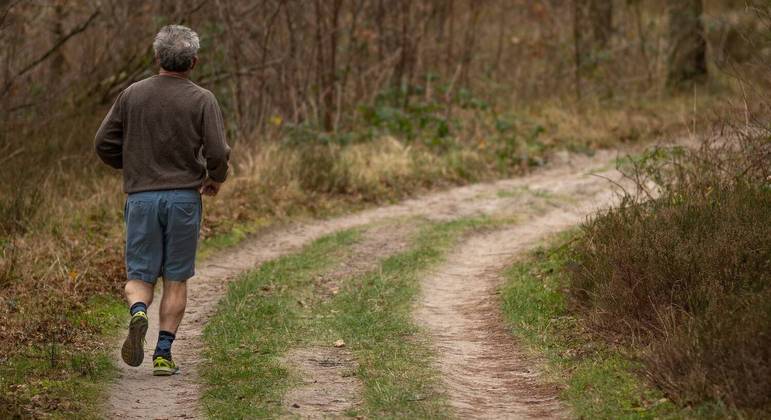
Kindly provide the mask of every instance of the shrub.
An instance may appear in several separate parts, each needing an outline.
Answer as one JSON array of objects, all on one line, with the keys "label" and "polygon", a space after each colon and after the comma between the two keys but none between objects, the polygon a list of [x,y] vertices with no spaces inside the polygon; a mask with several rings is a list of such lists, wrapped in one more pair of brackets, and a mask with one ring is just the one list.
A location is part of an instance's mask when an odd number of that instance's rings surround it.
[{"label": "shrub", "polygon": [[21,234],[27,231],[31,222],[40,206],[42,201],[42,192],[38,185],[40,181],[29,176],[29,174],[16,175],[13,183],[9,185],[10,192],[6,195],[0,198],[0,240],[4,237],[10,237],[16,234]]},{"label": "shrub", "polygon": [[638,183],[638,192],[627,194],[620,205],[593,218],[583,225],[583,235],[574,247],[576,263],[571,270],[571,293],[575,307],[586,316],[594,330],[608,338],[639,350],[646,367],[646,374],[676,401],[686,403],[708,400],[720,400],[741,408],[768,410],[771,402],[771,183],[771,137],[767,132],[741,136],[737,141],[709,141],[696,151],[658,149],[633,162],[631,175]]}]

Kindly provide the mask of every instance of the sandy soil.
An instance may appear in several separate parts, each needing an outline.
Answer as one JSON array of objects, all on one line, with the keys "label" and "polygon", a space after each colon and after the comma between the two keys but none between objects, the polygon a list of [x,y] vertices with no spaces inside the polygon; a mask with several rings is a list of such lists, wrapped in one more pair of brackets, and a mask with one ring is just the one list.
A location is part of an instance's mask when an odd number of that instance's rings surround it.
[{"label": "sandy soil", "polygon": [[[565,229],[579,222],[590,211],[587,207],[570,204],[557,207],[512,227],[471,237],[449,255],[446,263],[423,279],[420,298],[415,313],[415,320],[428,330],[437,355],[436,365],[442,375],[450,402],[459,418],[563,418],[568,416],[566,410],[557,401],[558,390],[543,381],[538,371],[539,363],[520,349],[503,322],[496,290],[502,282],[501,274],[518,254],[523,254],[545,237]],[[584,190],[580,195],[592,205],[607,204],[613,195]]]},{"label": "sandy soil", "polygon": [[[201,334],[203,327],[223,294],[228,281],[268,260],[293,252],[317,238],[336,231],[395,218],[422,216],[431,220],[448,220],[460,217],[482,215],[527,217],[532,212],[546,214],[543,219],[529,220],[527,230],[511,230],[477,238],[457,251],[459,260],[481,259],[467,267],[463,267],[460,276],[471,276],[476,282],[466,281],[463,292],[470,300],[456,302],[458,291],[435,289],[436,294],[444,293],[449,306],[457,304],[470,308],[467,315],[454,314],[450,324],[455,335],[436,334],[429,309],[442,306],[423,299],[417,313],[417,319],[434,332],[440,357],[452,361],[453,352],[466,352],[466,347],[454,347],[450,341],[457,339],[474,344],[479,357],[485,358],[487,346],[502,344],[489,355],[519,355],[513,345],[500,343],[509,340],[499,325],[487,336],[462,338],[477,315],[481,319],[496,311],[495,304],[478,304],[473,299],[487,299],[495,285],[494,272],[504,260],[524,249],[543,236],[579,221],[586,209],[569,210],[560,202],[583,201],[611,188],[607,181],[590,175],[590,171],[603,171],[615,157],[615,153],[601,152],[592,157],[572,157],[556,167],[544,169],[525,177],[491,183],[477,184],[430,194],[395,205],[381,207],[333,219],[303,223],[270,231],[244,241],[240,246],[211,257],[199,267],[196,277],[190,280],[188,308],[173,349],[175,359],[181,367],[181,374],[164,378],[152,378],[150,357],[157,337],[157,303],[150,307],[151,326],[148,332],[147,356],[143,365],[138,368],[130,368],[121,362],[117,342],[115,358],[120,370],[119,377],[111,386],[105,415],[111,418],[197,418],[203,415],[198,404],[201,388],[197,371],[202,349]],[[459,376],[467,375],[465,370],[444,369],[453,405],[463,414],[469,407],[482,416],[495,413],[503,404],[487,407],[485,398],[469,400],[455,397],[466,390]],[[510,369],[503,365],[491,365],[482,369],[477,377],[495,373],[496,369],[521,373],[527,361]],[[490,389],[505,386],[509,391],[523,382],[493,379]],[[558,411],[545,406],[532,412],[516,411],[511,412],[550,415]],[[553,400],[553,392],[545,390],[535,398],[539,403]],[[431,278],[427,278],[425,288],[432,291]],[[503,253],[491,260],[490,253]],[[475,386],[479,383],[473,378],[469,386]],[[613,176],[613,171],[605,171],[604,176]],[[453,267],[444,267],[442,271],[451,272]],[[519,405],[528,405],[527,401],[521,399]]]},{"label": "sandy soil", "polygon": [[284,398],[283,405],[290,418],[337,418],[342,417],[346,411],[353,408],[360,403],[359,396],[362,385],[354,374],[358,366],[354,357],[343,348],[327,347],[307,347],[290,350],[284,358],[284,363],[293,367],[303,378],[303,383],[299,386],[290,390]]}]

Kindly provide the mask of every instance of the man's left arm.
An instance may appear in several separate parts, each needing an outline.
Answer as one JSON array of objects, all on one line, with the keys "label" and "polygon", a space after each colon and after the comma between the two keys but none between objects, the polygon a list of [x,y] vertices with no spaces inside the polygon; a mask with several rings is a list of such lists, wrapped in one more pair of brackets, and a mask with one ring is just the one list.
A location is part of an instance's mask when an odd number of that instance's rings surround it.
[{"label": "man's left arm", "polygon": [[228,173],[228,163],[231,149],[226,142],[224,122],[218,102],[214,96],[210,94],[204,106],[203,125],[203,156],[206,161],[206,166],[208,178],[219,184],[223,183],[227,177]]},{"label": "man's left arm", "polygon": [[118,169],[122,169],[123,165],[123,124],[121,112],[123,92],[118,97],[96,133],[95,140],[95,149],[97,154],[103,162],[112,167]]}]

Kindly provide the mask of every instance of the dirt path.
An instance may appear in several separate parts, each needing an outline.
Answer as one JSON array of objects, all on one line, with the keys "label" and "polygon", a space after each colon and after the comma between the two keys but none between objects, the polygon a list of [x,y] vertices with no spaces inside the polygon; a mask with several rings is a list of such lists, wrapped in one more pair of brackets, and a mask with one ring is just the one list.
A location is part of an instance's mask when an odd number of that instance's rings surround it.
[{"label": "dirt path", "polygon": [[[322,236],[339,230],[368,224],[388,219],[412,216],[422,216],[434,220],[446,220],[467,216],[482,215],[515,216],[525,208],[531,207],[539,211],[545,211],[554,206],[553,202],[537,195],[551,194],[557,202],[565,201],[564,197],[581,197],[608,188],[608,183],[602,179],[588,175],[588,171],[605,169],[615,157],[614,153],[597,153],[593,158],[575,157],[557,167],[540,171],[532,175],[515,179],[468,186],[431,194],[396,205],[382,207],[334,219],[305,223],[271,231],[245,241],[242,245],[212,257],[200,266],[196,277],[190,281],[188,309],[179,331],[174,348],[174,357],[181,365],[181,374],[165,378],[150,377],[151,362],[147,356],[142,367],[134,368],[124,366],[116,349],[115,359],[120,371],[118,380],[111,386],[106,415],[111,418],[192,418],[203,417],[198,403],[201,390],[197,371],[202,349],[201,332],[230,279],[267,261],[292,252]],[[157,337],[158,304],[150,306],[151,327],[148,333],[147,354],[151,354]],[[560,226],[566,226],[579,219],[576,212],[574,217]],[[533,233],[533,240],[549,230]]]},{"label": "dirt path", "polygon": [[421,295],[415,313],[416,321],[428,329],[438,357],[437,367],[442,373],[450,403],[460,418],[563,418],[568,416],[556,399],[558,392],[539,378],[537,364],[523,353],[512,338],[502,319],[496,291],[501,282],[501,273],[517,254],[526,252],[546,236],[559,232],[579,222],[595,206],[609,203],[612,194],[586,188],[581,194],[585,205],[561,205],[543,214],[506,229],[473,237],[448,256],[447,263],[422,280]]}]

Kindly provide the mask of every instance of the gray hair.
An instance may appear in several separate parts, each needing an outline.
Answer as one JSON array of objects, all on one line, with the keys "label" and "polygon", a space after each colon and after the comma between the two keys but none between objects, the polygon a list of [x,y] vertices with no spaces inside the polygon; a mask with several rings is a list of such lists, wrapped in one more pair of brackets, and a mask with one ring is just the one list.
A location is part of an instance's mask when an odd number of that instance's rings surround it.
[{"label": "gray hair", "polygon": [[155,53],[155,57],[159,60],[160,65],[164,70],[178,72],[183,72],[189,70],[193,64],[193,59],[197,56],[197,52],[200,46],[199,38],[198,34],[189,28],[181,25],[169,25],[163,27],[157,34],[153,43],[153,48]]}]

